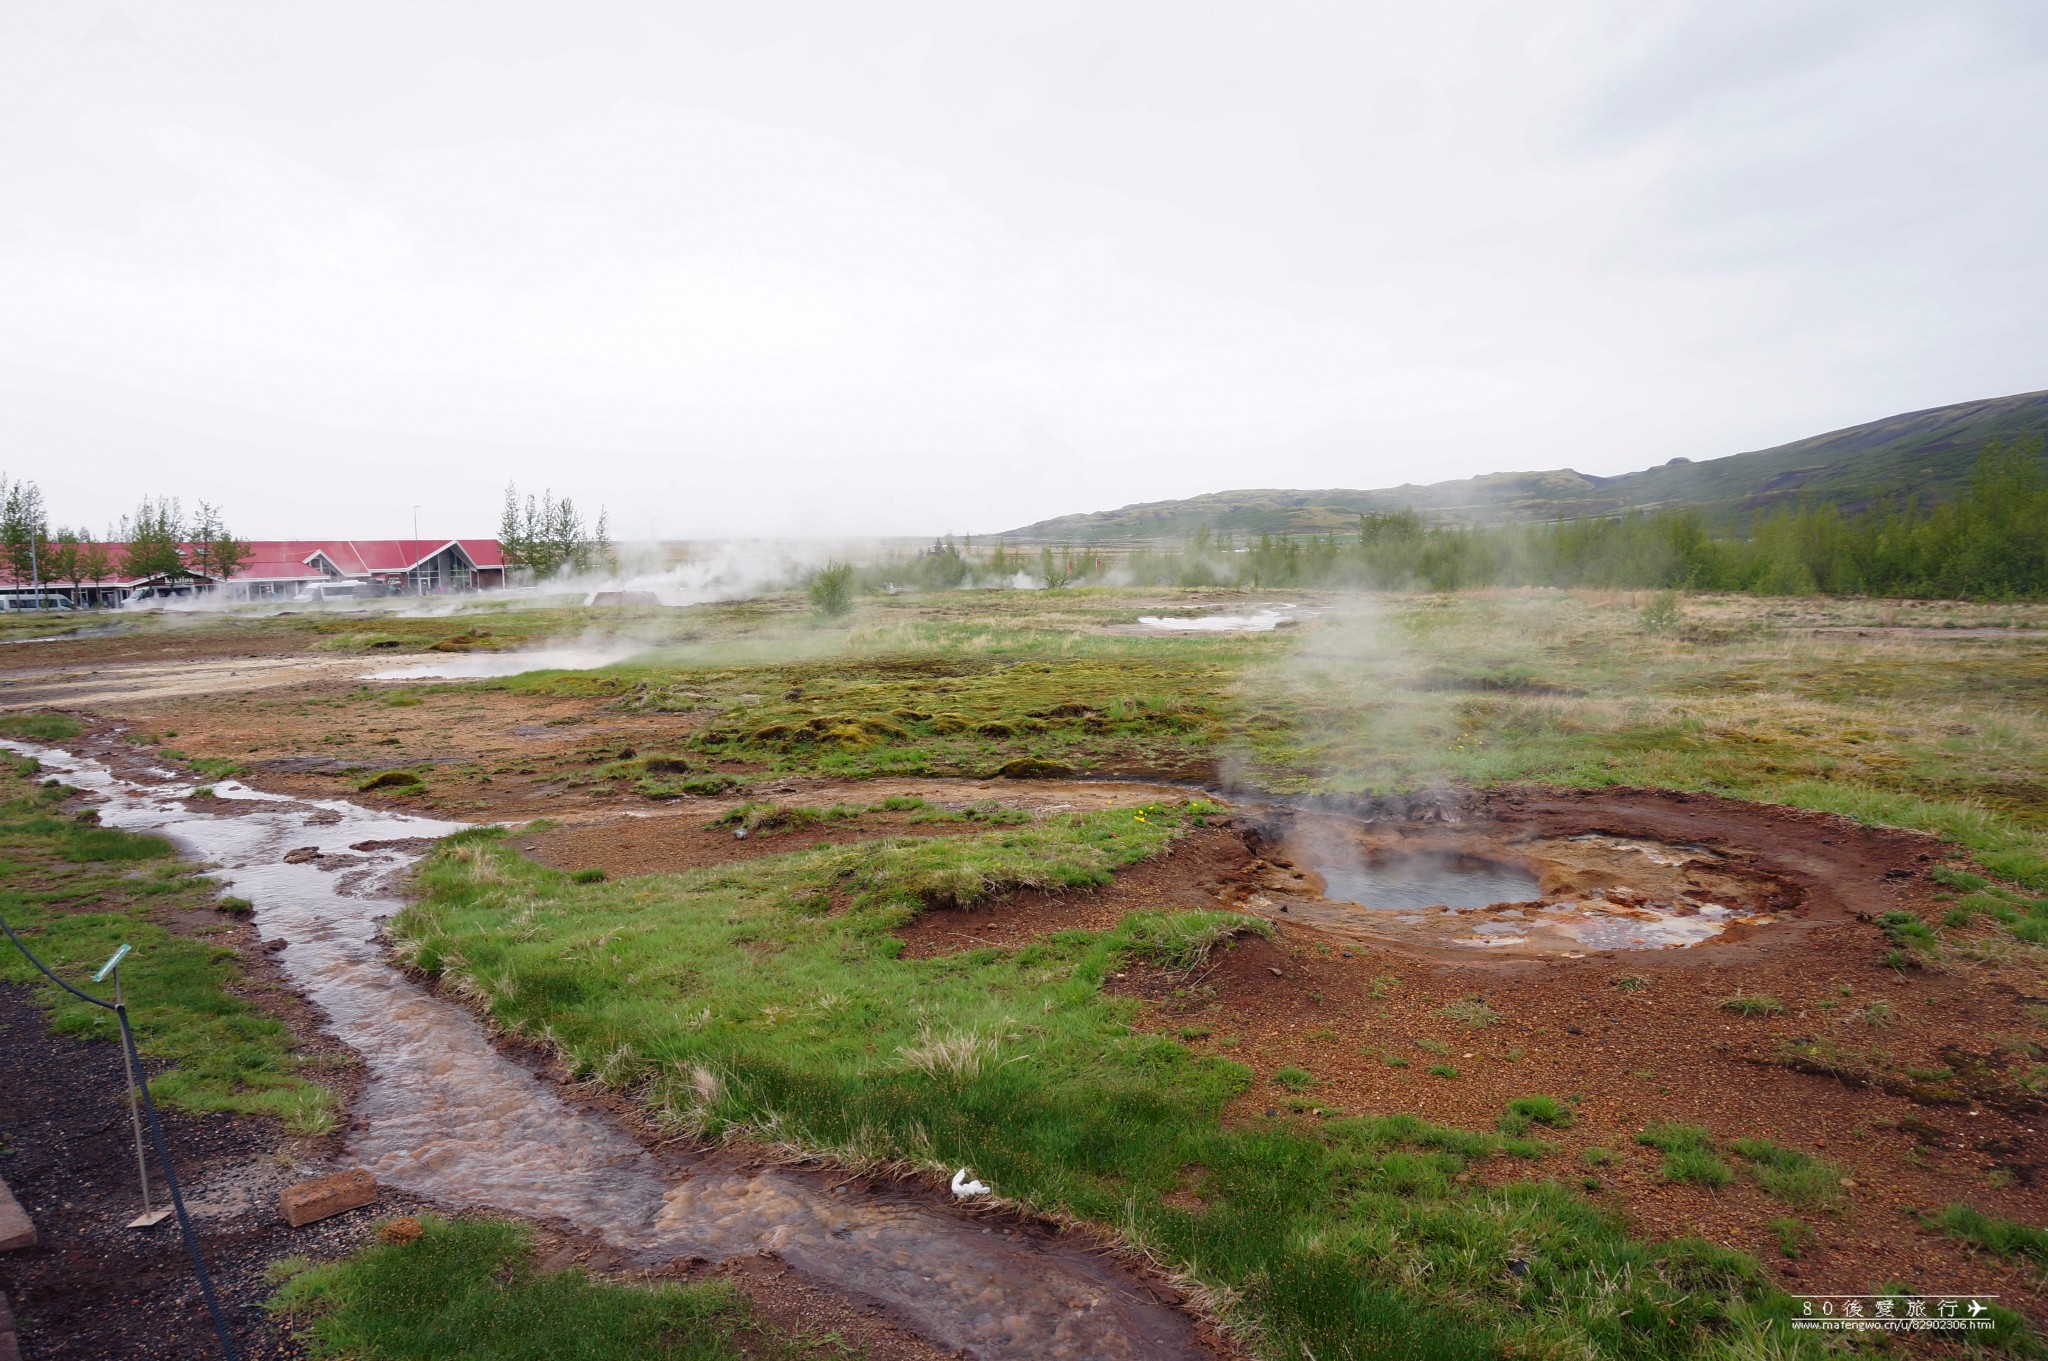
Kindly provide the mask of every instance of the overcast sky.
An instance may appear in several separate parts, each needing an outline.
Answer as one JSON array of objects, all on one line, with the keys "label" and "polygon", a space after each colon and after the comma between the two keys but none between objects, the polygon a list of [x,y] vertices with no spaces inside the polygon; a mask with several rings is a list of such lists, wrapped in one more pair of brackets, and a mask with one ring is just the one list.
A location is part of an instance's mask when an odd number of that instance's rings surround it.
[{"label": "overcast sky", "polygon": [[146,491],[218,502],[244,536],[392,536],[441,530],[489,533],[507,479],[607,505],[626,536],[987,532],[1062,513],[1243,486],[1364,487],[1557,465],[1604,473],[1761,447],[1899,411],[2048,386],[2048,14],[2040,0],[1430,3],[595,3],[6,0],[0,7],[0,469],[42,482],[56,520],[100,529]]}]

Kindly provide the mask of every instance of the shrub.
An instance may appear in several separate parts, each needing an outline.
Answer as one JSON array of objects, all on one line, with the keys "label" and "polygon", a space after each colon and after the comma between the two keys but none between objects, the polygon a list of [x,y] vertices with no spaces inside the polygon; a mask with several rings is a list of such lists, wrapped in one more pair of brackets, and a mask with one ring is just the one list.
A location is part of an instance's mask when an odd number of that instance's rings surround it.
[{"label": "shrub", "polygon": [[809,587],[809,595],[814,607],[819,614],[829,617],[843,616],[851,609],[853,597],[853,567],[847,563],[832,560],[814,575]]},{"label": "shrub", "polygon": [[384,790],[411,792],[422,789],[425,784],[418,774],[409,770],[388,770],[373,775],[357,784],[356,789],[360,792],[370,792]]}]

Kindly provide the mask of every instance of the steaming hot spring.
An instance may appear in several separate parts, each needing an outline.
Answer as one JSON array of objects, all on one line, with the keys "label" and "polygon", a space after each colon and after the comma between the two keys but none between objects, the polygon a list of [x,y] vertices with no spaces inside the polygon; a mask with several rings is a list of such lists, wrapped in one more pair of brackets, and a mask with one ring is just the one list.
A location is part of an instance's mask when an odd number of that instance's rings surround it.
[{"label": "steaming hot spring", "polygon": [[1608,951],[1657,951],[1737,939],[1787,918],[1798,897],[1795,889],[1749,865],[1738,852],[1589,831],[1567,836],[1524,834],[1488,824],[1385,827],[1334,815],[1287,813],[1265,827],[1267,851],[1241,904],[1249,910],[1306,923],[1333,934],[1397,940],[1450,949],[1568,958]]}]

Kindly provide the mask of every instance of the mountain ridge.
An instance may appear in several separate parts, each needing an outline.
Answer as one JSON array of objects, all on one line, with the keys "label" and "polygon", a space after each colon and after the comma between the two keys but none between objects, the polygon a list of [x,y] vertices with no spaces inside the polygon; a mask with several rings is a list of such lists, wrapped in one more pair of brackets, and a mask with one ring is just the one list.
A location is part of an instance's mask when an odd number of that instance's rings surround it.
[{"label": "mountain ridge", "polygon": [[1009,531],[1003,537],[1038,541],[1185,536],[1201,529],[1242,534],[1316,534],[1351,530],[1360,514],[1412,510],[1435,519],[1470,523],[1587,518],[1676,507],[1696,509],[1715,521],[1740,523],[1756,513],[1803,500],[1824,501],[1855,511],[1881,499],[1944,500],[1966,486],[1978,451],[1992,438],[2048,436],[2048,389],[1906,412],[1771,447],[1696,461],[1679,457],[1647,469],[1610,476],[1581,473],[1571,468],[1486,474],[1470,478],[1375,489],[1236,489],[1049,519]]}]

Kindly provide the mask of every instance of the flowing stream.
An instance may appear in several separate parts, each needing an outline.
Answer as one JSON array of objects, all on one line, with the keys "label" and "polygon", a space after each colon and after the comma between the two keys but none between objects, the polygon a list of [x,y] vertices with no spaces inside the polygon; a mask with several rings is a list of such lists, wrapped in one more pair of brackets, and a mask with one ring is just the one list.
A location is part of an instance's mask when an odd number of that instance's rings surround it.
[{"label": "flowing stream", "polygon": [[1202,1355],[1188,1317],[1091,1252],[978,1222],[919,1199],[861,1193],[797,1171],[740,1172],[701,1161],[671,1173],[608,1116],[564,1102],[555,1087],[499,1053],[471,1013],[410,980],[389,962],[377,938],[380,920],[399,909],[398,886],[415,861],[460,824],[367,809],[341,801],[292,799],[221,780],[212,799],[194,799],[194,785],[166,770],[127,776],[88,756],[15,742],[0,742],[99,798],[102,824],[164,835],[255,906],[253,920],[262,938],[286,942],[278,961],[299,990],[325,1014],[330,1031],[361,1055],[369,1075],[347,1139],[347,1157],[387,1184],[453,1208],[480,1207],[569,1224],[644,1262],[694,1256],[715,1261],[770,1251],[817,1282],[872,1301],[929,1341],[976,1358],[1164,1358]]}]

